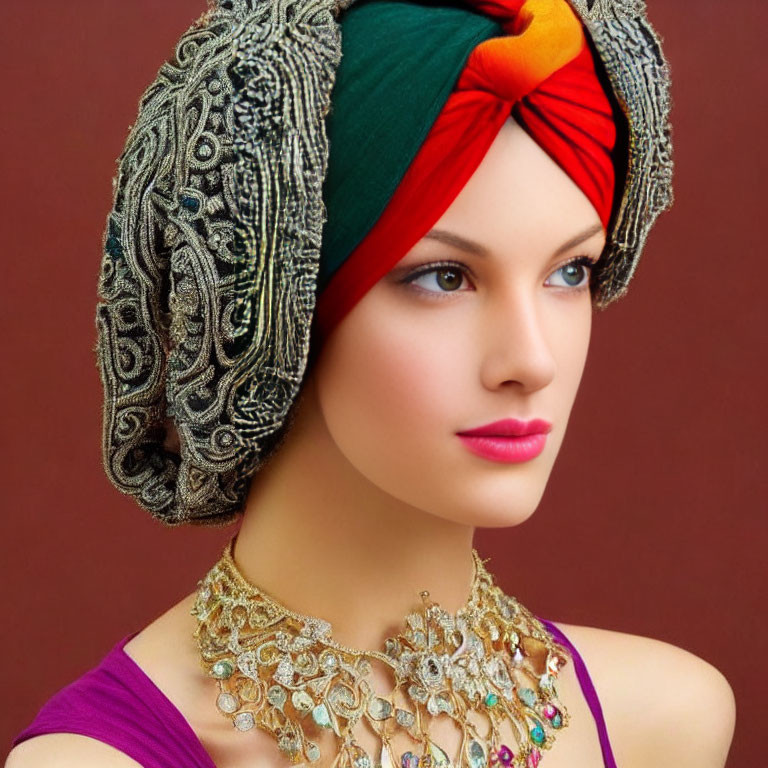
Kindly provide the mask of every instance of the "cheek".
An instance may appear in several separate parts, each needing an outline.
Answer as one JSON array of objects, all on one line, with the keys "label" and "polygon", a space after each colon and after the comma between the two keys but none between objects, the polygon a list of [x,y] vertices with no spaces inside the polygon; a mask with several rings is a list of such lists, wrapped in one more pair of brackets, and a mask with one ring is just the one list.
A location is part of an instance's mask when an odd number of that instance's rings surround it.
[{"label": "cheek", "polygon": [[570,312],[567,317],[554,316],[556,326],[550,331],[551,346],[557,361],[558,375],[556,382],[570,410],[581,380],[587,357],[591,335],[592,313],[591,304],[584,302],[578,312]]},{"label": "cheek", "polygon": [[[451,387],[456,385],[456,369],[450,362],[452,358],[441,346],[447,342],[434,343],[441,334],[414,334],[412,325],[394,320],[392,314],[384,315],[373,312],[368,316],[360,312],[349,316],[330,340],[318,370],[318,396],[327,427],[337,445],[352,463],[366,474],[385,474],[388,469],[401,472],[423,456],[436,434],[449,433],[452,424],[445,422],[445,413],[451,413]],[[382,326],[381,317],[388,317],[386,328]]]}]

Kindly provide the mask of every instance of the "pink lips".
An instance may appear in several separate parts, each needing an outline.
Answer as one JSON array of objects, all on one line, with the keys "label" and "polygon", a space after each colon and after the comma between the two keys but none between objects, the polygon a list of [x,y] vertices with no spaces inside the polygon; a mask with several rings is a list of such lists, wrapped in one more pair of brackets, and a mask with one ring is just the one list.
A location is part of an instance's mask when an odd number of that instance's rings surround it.
[{"label": "pink lips", "polygon": [[539,455],[545,447],[547,433],[553,428],[550,423],[542,419],[534,419],[526,422],[516,419],[503,419],[470,430],[466,430],[457,434],[468,449],[478,455],[492,460],[511,463],[527,461]]}]

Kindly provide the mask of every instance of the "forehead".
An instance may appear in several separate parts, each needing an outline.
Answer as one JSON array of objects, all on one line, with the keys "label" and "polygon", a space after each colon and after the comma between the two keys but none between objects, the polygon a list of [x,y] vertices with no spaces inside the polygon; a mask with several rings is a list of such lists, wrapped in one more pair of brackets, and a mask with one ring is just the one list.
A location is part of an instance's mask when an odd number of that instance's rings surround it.
[{"label": "forehead", "polygon": [[510,115],[494,140],[477,169],[451,205],[434,225],[434,229],[448,230],[481,244],[493,252],[509,251],[511,245],[544,252],[553,252],[574,235],[600,223],[599,215],[588,198],[573,180]]}]

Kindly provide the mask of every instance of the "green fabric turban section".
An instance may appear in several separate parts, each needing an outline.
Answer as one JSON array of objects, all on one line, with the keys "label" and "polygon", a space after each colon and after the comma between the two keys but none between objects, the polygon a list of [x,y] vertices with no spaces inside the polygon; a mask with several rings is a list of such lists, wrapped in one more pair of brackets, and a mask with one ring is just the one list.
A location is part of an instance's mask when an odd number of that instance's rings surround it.
[{"label": "green fabric turban section", "polygon": [[394,0],[360,0],[341,15],[342,56],[332,94],[332,101],[326,124],[330,149],[327,174],[322,192],[327,214],[317,284],[319,293],[380,217],[451,93],[471,51],[483,40],[505,34],[498,22],[459,5],[401,2]]}]

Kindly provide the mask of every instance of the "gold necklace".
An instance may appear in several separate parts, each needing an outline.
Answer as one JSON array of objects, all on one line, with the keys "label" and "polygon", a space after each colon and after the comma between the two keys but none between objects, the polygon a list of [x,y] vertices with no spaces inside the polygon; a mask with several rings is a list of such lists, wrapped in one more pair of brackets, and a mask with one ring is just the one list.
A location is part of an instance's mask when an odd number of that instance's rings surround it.
[{"label": "gold necklace", "polygon": [[[474,573],[469,600],[452,616],[421,591],[422,608],[406,616],[406,629],[385,641],[383,652],[348,648],[332,640],[330,623],[320,618],[295,613],[245,579],[233,559],[235,536],[226,544],[222,557],[199,583],[193,614],[199,622],[194,634],[200,647],[202,669],[218,681],[217,707],[240,732],[257,727],[270,733],[291,763],[321,763],[320,741],[332,734],[336,752],[330,768],[484,768],[488,766],[536,768],[558,731],[568,725],[569,715],[557,696],[555,681],[561,667],[571,658],[567,649],[555,641],[541,621],[515,599],[496,586],[476,550],[472,549]],[[429,736],[430,723],[443,716],[451,718],[461,731],[461,743],[455,758]],[[370,683],[372,663],[378,661],[394,676],[395,684],[389,695],[380,695]],[[364,732],[374,732],[378,745],[373,758],[360,744]]]}]

